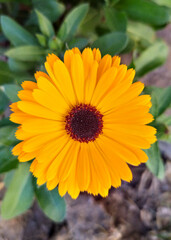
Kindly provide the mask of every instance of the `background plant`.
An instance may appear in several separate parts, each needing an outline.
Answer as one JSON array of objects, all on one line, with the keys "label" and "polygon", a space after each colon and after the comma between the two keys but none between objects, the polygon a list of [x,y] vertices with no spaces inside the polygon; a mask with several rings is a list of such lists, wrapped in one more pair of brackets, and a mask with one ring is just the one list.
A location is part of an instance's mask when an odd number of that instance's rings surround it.
[{"label": "background plant", "polygon": [[[25,80],[30,80],[34,81],[34,73],[38,70],[44,71],[43,63],[48,53],[56,53],[61,59],[66,49],[76,47],[82,49],[87,46],[100,48],[103,55],[108,53],[112,55],[130,53],[132,57],[132,61],[129,67],[134,67],[136,70],[136,76],[135,81],[147,73],[160,66],[166,61],[168,53],[168,48],[164,41],[156,37],[156,31],[166,26],[171,21],[171,4],[169,0],[127,0],[85,1],[70,1],[69,5],[67,1],[59,2],[55,0],[28,0],[8,1],[0,0],[1,23],[0,44],[1,61],[0,62],[0,173],[4,178],[5,185],[7,189],[1,208],[1,213],[2,217],[8,219],[16,216],[27,210],[32,204],[35,197],[45,214],[54,221],[62,221],[65,216],[65,200],[59,196],[57,189],[51,191],[47,191],[45,186],[38,187],[34,179],[29,172],[29,164],[25,163],[19,164],[17,159],[12,155],[10,150],[17,142],[14,134],[16,130],[17,126],[8,120],[9,112],[8,106],[10,102],[18,101],[17,92],[21,89],[20,83]],[[158,131],[157,135],[158,139],[171,143],[171,135],[169,127],[171,126],[171,117],[165,114],[166,110],[171,107],[171,86],[167,88],[159,88],[152,86],[147,86],[143,92],[151,95],[153,105],[151,112],[155,119],[152,124]],[[164,165],[160,153],[157,141],[150,149],[146,151],[149,157],[147,164],[148,168],[159,178],[163,178],[164,174]]]}]

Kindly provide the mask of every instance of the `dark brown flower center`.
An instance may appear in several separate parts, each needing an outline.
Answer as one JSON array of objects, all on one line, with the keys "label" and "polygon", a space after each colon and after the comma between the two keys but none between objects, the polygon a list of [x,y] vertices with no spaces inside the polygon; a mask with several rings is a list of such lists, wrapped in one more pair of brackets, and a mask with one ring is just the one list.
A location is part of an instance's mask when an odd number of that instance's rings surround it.
[{"label": "dark brown flower center", "polygon": [[102,133],[103,123],[103,119],[102,121],[103,116],[96,108],[90,105],[86,104],[79,104],[72,108],[71,110],[65,118],[66,125],[65,126],[66,131],[73,139],[82,142],[86,142],[93,141]]}]

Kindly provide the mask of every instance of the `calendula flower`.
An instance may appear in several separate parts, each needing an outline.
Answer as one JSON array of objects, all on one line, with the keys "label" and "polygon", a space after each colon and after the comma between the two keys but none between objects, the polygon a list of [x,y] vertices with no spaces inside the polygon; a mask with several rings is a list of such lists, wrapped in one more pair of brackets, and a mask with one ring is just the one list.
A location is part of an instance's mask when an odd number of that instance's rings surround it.
[{"label": "calendula flower", "polygon": [[37,184],[40,185],[46,183],[48,189],[51,190],[58,186],[59,192],[62,197],[67,191],[75,199],[81,191],[86,191],[91,194],[96,195],[107,196],[109,190],[112,186],[116,188],[121,185],[121,180],[129,182],[132,180],[132,174],[128,164],[136,166],[147,161],[147,156],[142,149],[148,149],[153,142],[157,141],[155,136],[156,130],[152,126],[145,125],[153,121],[153,116],[148,112],[151,106],[150,95],[140,95],[145,85],[140,82],[133,83],[135,72],[133,69],[127,69],[126,65],[120,64],[120,58],[116,56],[105,55],[102,59],[99,49],[94,49],[86,48],[82,53],[76,48],[65,51],[63,63],[55,54],[49,54],[45,63],[47,74],[43,72],[38,72],[35,74],[36,82],[28,81],[23,81],[22,86],[23,90],[19,91],[18,95],[21,100],[11,105],[12,113],[10,117],[11,121],[20,124],[16,132],[16,136],[21,142],[13,148],[13,154],[18,156],[20,162],[32,160],[30,170],[37,179]]}]

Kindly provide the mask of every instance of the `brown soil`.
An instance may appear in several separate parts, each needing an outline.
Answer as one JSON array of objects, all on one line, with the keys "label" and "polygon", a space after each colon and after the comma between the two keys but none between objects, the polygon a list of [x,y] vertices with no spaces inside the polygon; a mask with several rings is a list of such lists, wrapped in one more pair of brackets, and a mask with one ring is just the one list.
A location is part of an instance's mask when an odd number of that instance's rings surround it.
[{"label": "brown soil", "polygon": [[[47,219],[36,204],[26,213],[14,219],[6,221],[0,218],[0,240],[163,240],[171,240],[171,155],[170,146],[162,143],[160,145],[165,161],[166,170],[165,179],[161,181],[157,179],[146,168],[144,164],[133,169],[134,180],[129,184],[125,183],[118,189],[111,189],[108,197],[104,199],[97,197],[95,198],[86,194],[82,194],[77,200],[73,200],[68,196],[66,196],[67,206],[67,214],[66,219],[63,223],[57,224]],[[142,80],[148,84],[163,87],[171,85],[171,51],[166,64],[145,76]],[[167,42],[171,50],[171,24],[157,34]],[[0,181],[0,204],[4,193],[4,185]]]}]

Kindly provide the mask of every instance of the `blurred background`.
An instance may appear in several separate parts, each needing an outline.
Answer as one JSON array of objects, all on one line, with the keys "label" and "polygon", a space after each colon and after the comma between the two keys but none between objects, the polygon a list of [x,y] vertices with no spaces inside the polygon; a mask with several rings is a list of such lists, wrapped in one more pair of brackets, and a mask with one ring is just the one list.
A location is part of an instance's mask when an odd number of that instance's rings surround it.
[{"label": "blurred background", "polygon": [[[26,0],[0,0],[0,131],[0,240],[171,240],[171,97],[171,0],[92,0],[88,1]],[[35,180],[28,171],[29,165],[19,164],[17,158],[11,155],[11,149],[18,142],[15,138],[15,133],[17,126],[9,121],[10,110],[8,106],[12,102],[18,101],[17,92],[21,89],[20,84],[25,80],[35,81],[34,74],[37,70],[45,71],[44,63],[48,53],[54,53],[63,59],[64,51],[77,46],[81,51],[86,46],[99,48],[103,55],[108,54],[121,56],[122,63],[127,64],[129,68],[133,67],[136,71],[135,81],[141,81],[147,84],[143,92],[151,95],[153,104],[151,111],[155,119],[151,125],[156,126],[158,142],[152,145],[151,149],[146,151],[149,157],[147,164],[142,164],[136,168],[131,167],[134,178],[131,183],[123,183],[119,189],[111,188],[108,198],[95,197],[82,193],[76,201],[67,196],[63,199],[58,194],[57,189],[49,193],[44,186],[37,188]]]}]

